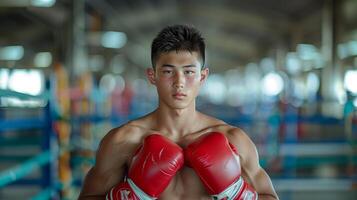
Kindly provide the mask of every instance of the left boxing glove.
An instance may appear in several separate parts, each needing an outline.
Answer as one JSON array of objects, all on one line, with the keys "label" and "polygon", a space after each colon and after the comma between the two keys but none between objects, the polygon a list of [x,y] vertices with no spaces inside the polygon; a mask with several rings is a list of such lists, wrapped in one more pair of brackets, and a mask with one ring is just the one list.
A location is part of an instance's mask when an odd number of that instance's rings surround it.
[{"label": "left boxing glove", "polygon": [[153,134],[146,137],[141,147],[136,152],[132,160],[129,170],[127,180],[111,189],[106,198],[116,200],[136,200],[157,199],[167,186],[176,173],[184,164],[184,157],[182,148],[168,139],[158,134]]},{"label": "left boxing glove", "polygon": [[195,141],[187,146],[185,150],[185,158],[189,166],[192,167],[201,180],[209,194],[211,195],[212,199],[227,200],[255,200],[258,196],[255,190],[242,179],[241,174],[241,167],[237,151],[233,145],[229,143],[224,134],[217,132],[212,132],[201,136]]}]

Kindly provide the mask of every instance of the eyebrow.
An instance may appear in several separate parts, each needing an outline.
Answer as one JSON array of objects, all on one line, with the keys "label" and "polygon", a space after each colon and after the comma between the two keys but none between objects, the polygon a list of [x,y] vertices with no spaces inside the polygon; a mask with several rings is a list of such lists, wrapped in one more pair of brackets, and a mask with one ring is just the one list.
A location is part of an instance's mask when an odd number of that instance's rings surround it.
[{"label": "eyebrow", "polygon": [[[177,66],[169,64],[164,64],[160,67],[168,67],[173,68],[177,67]],[[184,68],[188,68],[197,67],[193,64],[189,64],[191,65],[186,65],[182,67]]]}]

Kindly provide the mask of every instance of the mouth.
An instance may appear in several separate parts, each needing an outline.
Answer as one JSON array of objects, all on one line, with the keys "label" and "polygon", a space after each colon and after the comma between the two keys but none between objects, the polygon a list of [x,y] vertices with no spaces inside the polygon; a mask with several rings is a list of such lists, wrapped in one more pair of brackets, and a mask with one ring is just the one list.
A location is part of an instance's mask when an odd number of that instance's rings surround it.
[{"label": "mouth", "polygon": [[173,96],[175,99],[182,99],[187,96],[187,95],[183,93],[177,92],[178,93],[174,93]]}]

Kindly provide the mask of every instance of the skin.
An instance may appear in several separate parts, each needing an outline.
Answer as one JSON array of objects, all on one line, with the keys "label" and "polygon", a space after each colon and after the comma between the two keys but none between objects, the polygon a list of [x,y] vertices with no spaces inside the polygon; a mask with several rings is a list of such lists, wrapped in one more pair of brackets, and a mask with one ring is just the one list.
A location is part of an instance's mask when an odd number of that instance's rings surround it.
[{"label": "skin", "polygon": [[[130,122],[120,127],[111,130],[102,140],[96,156],[96,163],[86,176],[82,190],[79,199],[104,199],[107,192],[124,179],[125,169],[129,166],[135,150],[136,150],[146,136],[155,133],[163,135],[184,148],[200,136],[209,132],[216,131],[224,133],[228,139],[238,149],[242,170],[242,175],[245,181],[252,185],[259,194],[259,199],[278,199],[277,195],[269,177],[262,167],[259,164],[258,154],[255,146],[247,134],[238,128],[227,124],[220,120],[206,115],[197,111],[195,101],[201,86],[207,78],[209,73],[208,68],[201,69],[201,63],[197,52],[179,51],[173,51],[160,55],[156,63],[156,69],[151,68],[147,70],[147,75],[148,79],[157,89],[159,100],[159,104],[157,109],[151,113],[139,119]],[[201,182],[195,173],[191,168],[184,166],[176,175],[161,195],[159,199],[184,200],[210,199]],[[185,94],[180,96],[176,94]]]}]

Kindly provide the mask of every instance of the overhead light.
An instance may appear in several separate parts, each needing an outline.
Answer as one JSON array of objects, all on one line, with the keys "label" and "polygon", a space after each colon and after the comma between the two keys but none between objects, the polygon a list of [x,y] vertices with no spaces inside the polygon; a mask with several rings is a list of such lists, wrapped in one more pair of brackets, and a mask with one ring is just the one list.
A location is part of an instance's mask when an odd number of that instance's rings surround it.
[{"label": "overhead light", "polygon": [[260,66],[263,71],[263,72],[268,73],[272,71],[274,71],[275,67],[275,62],[273,58],[265,57],[267,58],[263,58],[260,63]]},{"label": "overhead light", "polygon": [[335,98],[338,102],[338,103],[342,105],[345,104],[347,96],[342,82],[336,78],[334,79],[333,79],[331,83],[332,83],[333,94],[333,98]]},{"label": "overhead light", "polygon": [[100,90],[106,93],[106,94],[110,94],[115,88],[116,83],[115,78],[112,74],[105,74],[105,75],[101,77],[99,84],[99,86]]},{"label": "overhead light", "polygon": [[292,102],[297,106],[301,106],[302,102],[299,101],[305,99],[306,99],[307,95],[306,83],[305,83],[304,79],[297,77],[296,77],[291,80],[292,81],[293,91],[288,91],[291,92],[295,100],[293,101],[297,100],[296,102]]},{"label": "overhead light", "polygon": [[348,49],[347,49],[345,44],[343,42],[342,44],[338,44],[337,49],[337,53],[340,59],[343,59],[349,56],[348,53],[349,55]]},{"label": "overhead light", "polygon": [[269,96],[273,96],[277,95],[283,90],[284,84],[282,77],[279,74],[272,72],[264,76],[263,80],[262,81],[263,90],[262,92],[267,95]]},{"label": "overhead light", "polygon": [[52,7],[56,2],[56,0],[31,0],[31,5],[37,7]]},{"label": "overhead light", "polygon": [[118,93],[122,93],[123,92],[125,88],[125,83],[126,85],[124,78],[120,75],[116,75],[115,77],[116,85],[115,89]]},{"label": "overhead light", "polygon": [[127,37],[125,33],[121,32],[107,31],[109,32],[105,32],[102,36],[101,41],[102,46],[108,48],[113,48],[118,49],[122,47],[126,44],[127,40]]},{"label": "overhead light", "polygon": [[34,58],[34,65],[37,67],[46,68],[44,67],[49,67],[51,65],[52,61],[52,54],[49,52],[40,52],[36,54]]},{"label": "overhead light", "polygon": [[314,95],[318,92],[320,85],[320,80],[317,74],[313,72],[310,72],[307,76],[306,85],[307,83],[307,89],[310,95]]},{"label": "overhead light", "polygon": [[19,60],[23,57],[24,53],[24,48],[21,46],[8,46],[0,48],[0,60],[8,60],[10,61]]},{"label": "overhead light", "polygon": [[31,6],[38,7],[50,7],[54,5],[56,1],[57,0],[1,0],[0,3],[0,7],[27,7]]},{"label": "overhead light", "polygon": [[349,42],[348,45],[349,52],[351,56],[356,56],[357,54],[357,40],[353,40]]},{"label": "overhead light", "polygon": [[349,91],[354,94],[357,94],[357,70],[349,70],[345,73],[344,80],[344,87]]},{"label": "overhead light", "polygon": [[10,74],[9,69],[5,68],[1,68],[3,69],[0,69],[0,89],[7,89],[8,82]]},{"label": "overhead light", "polygon": [[287,70],[290,74],[294,75],[298,74],[301,70],[301,62],[299,58],[297,53],[293,52],[289,52],[286,57],[286,66]]},{"label": "overhead light", "polygon": [[33,95],[40,95],[44,88],[44,79],[43,74],[41,71],[37,70],[30,70],[18,69],[13,71],[9,78],[8,83],[8,89],[18,92]]},{"label": "overhead light", "polygon": [[319,56],[318,55],[317,49],[314,45],[310,44],[298,44],[297,47],[297,52],[300,58],[305,60],[309,60],[318,59]]},{"label": "overhead light", "polygon": [[357,54],[357,40],[351,40],[351,41],[344,43],[338,45],[337,52],[340,59],[343,59],[352,56],[356,56]]}]

